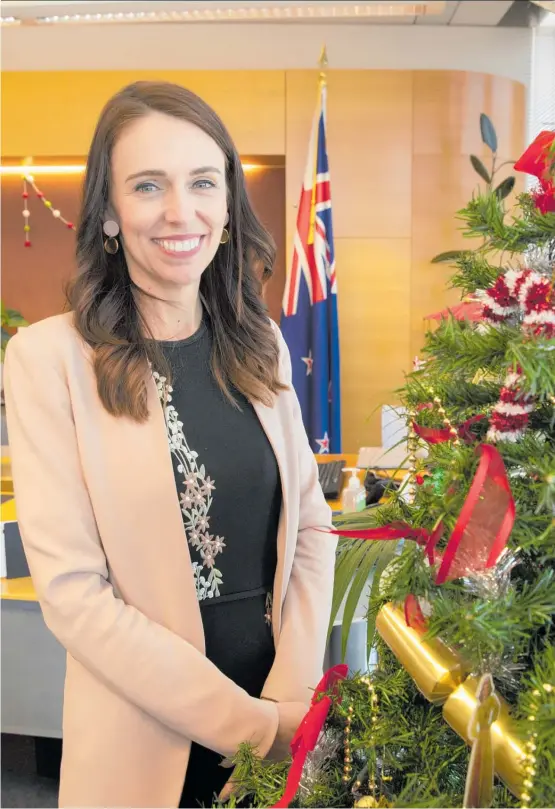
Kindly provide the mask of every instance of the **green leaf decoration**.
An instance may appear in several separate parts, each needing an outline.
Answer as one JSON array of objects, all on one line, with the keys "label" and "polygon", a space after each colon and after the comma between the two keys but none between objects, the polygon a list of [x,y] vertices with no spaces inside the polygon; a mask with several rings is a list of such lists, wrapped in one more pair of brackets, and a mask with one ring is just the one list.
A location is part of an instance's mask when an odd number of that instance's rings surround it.
[{"label": "green leaf decoration", "polygon": [[336,566],[332,607],[328,632],[328,638],[331,633],[340,606],[356,571],[366,551],[365,544],[356,540],[344,543],[340,548],[339,557]]},{"label": "green leaf decoration", "polygon": [[[378,596],[381,577],[385,569],[396,553],[398,542],[387,541],[381,544],[385,546],[382,550],[380,557],[377,563],[373,574],[372,583],[369,599],[369,604],[375,601]],[[374,643],[376,619],[376,613],[369,610],[367,616],[367,633],[366,656],[367,661],[369,660],[372,647]]]},{"label": "green leaf decoration", "polygon": [[480,128],[482,140],[494,153],[497,152],[498,143],[495,129],[490,119],[486,114],[482,113],[480,116]]},{"label": "green leaf decoration", "polygon": [[512,191],[514,187],[515,183],[515,176],[509,176],[502,181],[496,188],[494,193],[496,194],[499,200],[505,199]]},{"label": "green leaf decoration", "polygon": [[461,257],[467,251],[461,250],[453,250],[441,253],[437,255],[431,259],[431,263],[435,264],[440,263],[450,263],[455,261]]},{"label": "green leaf decoration", "polygon": [[377,558],[380,553],[383,542],[359,540],[357,541],[364,546],[365,551],[351,584],[345,605],[342,623],[341,646],[341,654],[342,660],[344,663],[346,652],[348,639],[352,624],[356,608],[362,596],[364,588],[369,584],[369,579],[371,571],[375,564]]},{"label": "green leaf decoration", "polygon": [[470,160],[473,167],[477,173],[486,183],[490,184],[492,179],[486,168],[483,163],[478,157],[474,155],[470,155]]}]

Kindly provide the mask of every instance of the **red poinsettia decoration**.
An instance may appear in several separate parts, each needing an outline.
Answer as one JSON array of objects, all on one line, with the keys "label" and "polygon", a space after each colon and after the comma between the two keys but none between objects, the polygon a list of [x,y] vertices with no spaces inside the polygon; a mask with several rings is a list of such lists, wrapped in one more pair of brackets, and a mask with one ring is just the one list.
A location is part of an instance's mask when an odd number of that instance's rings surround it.
[{"label": "red poinsettia decoration", "polygon": [[537,208],[542,213],[555,212],[555,179],[554,175],[555,159],[555,132],[544,130],[533,141],[514,166],[515,170],[524,172],[536,177],[541,185],[533,194],[534,201]]}]

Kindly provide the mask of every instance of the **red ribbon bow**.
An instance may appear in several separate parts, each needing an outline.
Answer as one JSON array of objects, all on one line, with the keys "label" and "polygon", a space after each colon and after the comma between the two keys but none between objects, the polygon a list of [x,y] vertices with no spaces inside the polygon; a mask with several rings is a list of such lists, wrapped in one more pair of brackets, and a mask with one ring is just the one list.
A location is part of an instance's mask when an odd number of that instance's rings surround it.
[{"label": "red ribbon bow", "polygon": [[411,526],[407,523],[400,521],[396,521],[380,527],[367,529],[342,530],[331,530],[330,533],[348,538],[362,539],[368,541],[406,539],[414,540],[420,545],[424,546],[427,555],[431,564],[434,564],[434,548],[440,538],[443,525],[440,523],[431,534],[426,528],[416,528]]},{"label": "red ribbon bow", "polygon": [[336,697],[338,682],[345,679],[348,673],[348,665],[340,664],[328,670],[316,688],[311,701],[311,706],[296,732],[291,743],[291,750],[293,758],[292,764],[289,770],[284,795],[271,809],[288,807],[295,797],[298,790],[305,762],[309,752],[313,751],[315,747],[332,703],[332,698],[327,692],[332,692]]},{"label": "red ribbon bow", "polygon": [[[431,566],[438,563],[435,583],[441,584],[494,566],[507,543],[515,520],[515,505],[502,457],[496,448],[488,444],[480,444],[476,450],[480,460],[468,494],[443,554],[438,553],[435,549],[442,536],[444,527],[441,521],[431,533],[425,528],[415,528],[400,520],[378,528],[330,531],[340,536],[365,540],[380,540],[411,539],[423,546]],[[410,596],[405,605],[405,616],[407,625],[416,627],[426,622],[415,598]]]},{"label": "red ribbon bow", "polygon": [[532,194],[536,207],[544,214],[555,211],[555,183],[553,177],[553,169],[555,133],[544,129],[535,139],[514,165],[514,169],[537,177],[541,187]]}]

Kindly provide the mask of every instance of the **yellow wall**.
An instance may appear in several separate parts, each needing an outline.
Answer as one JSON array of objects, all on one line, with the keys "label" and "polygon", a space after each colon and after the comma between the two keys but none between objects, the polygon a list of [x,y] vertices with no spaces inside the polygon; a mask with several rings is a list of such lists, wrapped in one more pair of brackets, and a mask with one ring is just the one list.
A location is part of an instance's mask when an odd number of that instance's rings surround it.
[{"label": "yellow wall", "polygon": [[[524,150],[525,88],[519,82],[478,73],[442,71],[388,71],[348,70],[330,71],[328,79],[328,150],[330,156],[341,340],[344,452],[356,451],[359,446],[380,443],[379,405],[395,401],[394,392],[423,344],[425,316],[455,300],[446,287],[447,269],[429,264],[432,255],[463,244],[454,213],[466,204],[478,182],[467,157],[472,153],[487,157],[479,135],[479,114],[486,111],[497,127],[501,159],[516,159]],[[85,155],[98,113],[109,96],[129,81],[144,78],[162,78],[182,83],[203,96],[223,117],[242,155],[286,155],[286,211],[288,246],[292,243],[299,194],[316,95],[317,75],[314,71],[99,71],[91,72],[11,72],[2,75],[2,153],[4,157]]]}]

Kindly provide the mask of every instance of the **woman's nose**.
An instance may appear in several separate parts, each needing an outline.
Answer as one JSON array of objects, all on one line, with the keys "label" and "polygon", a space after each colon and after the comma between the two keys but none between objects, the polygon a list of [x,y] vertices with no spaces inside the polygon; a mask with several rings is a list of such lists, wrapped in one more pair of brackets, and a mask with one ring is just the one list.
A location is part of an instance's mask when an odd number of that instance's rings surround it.
[{"label": "woman's nose", "polygon": [[192,195],[189,194],[186,189],[180,189],[172,192],[167,198],[167,203],[165,211],[165,216],[168,222],[186,222],[194,213],[194,201]]}]

